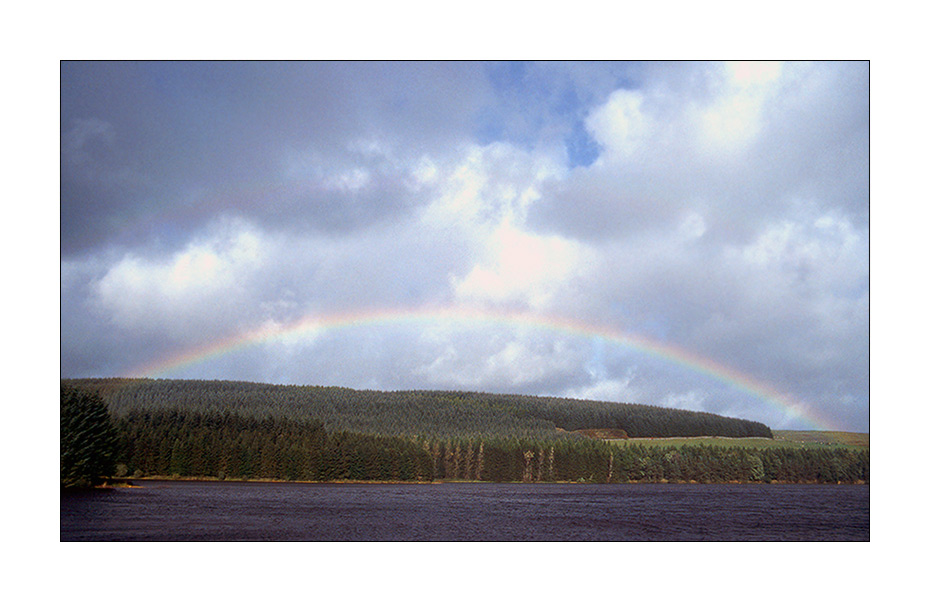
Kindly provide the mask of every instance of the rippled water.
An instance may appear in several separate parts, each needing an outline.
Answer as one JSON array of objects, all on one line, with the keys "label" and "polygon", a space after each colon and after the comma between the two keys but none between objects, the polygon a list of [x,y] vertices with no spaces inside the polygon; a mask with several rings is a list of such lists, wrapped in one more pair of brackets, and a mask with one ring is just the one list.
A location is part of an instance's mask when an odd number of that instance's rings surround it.
[{"label": "rippled water", "polygon": [[451,483],[439,484],[349,484],[141,482],[142,487],[61,495],[61,540],[228,541],[232,540],[369,541],[737,541],[764,540],[805,541],[822,540],[869,541],[869,487],[865,485],[728,485],[648,484],[612,485]]}]

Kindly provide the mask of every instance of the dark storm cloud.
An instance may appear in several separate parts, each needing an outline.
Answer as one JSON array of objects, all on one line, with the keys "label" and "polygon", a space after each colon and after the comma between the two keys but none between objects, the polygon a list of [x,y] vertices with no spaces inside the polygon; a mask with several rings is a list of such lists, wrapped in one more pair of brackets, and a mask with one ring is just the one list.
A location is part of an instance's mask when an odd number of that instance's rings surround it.
[{"label": "dark storm cloud", "polygon": [[[389,188],[374,195],[319,189],[318,182],[287,180],[282,173],[290,156],[319,150],[324,162],[353,162],[352,146],[369,141],[388,140],[406,155],[436,152],[455,143],[472,123],[474,110],[486,92],[478,64],[414,63],[401,68],[385,63],[135,62],[66,62],[62,64],[62,247],[65,254],[110,241],[127,243],[119,237],[127,223],[164,220],[184,233],[201,226],[217,212],[237,213],[263,220],[283,222],[298,217],[311,224],[318,218],[322,227],[349,227],[407,207],[390,172],[377,174]],[[209,215],[189,206],[205,202],[212,206]],[[136,231],[135,237],[157,235],[161,232]]]}]

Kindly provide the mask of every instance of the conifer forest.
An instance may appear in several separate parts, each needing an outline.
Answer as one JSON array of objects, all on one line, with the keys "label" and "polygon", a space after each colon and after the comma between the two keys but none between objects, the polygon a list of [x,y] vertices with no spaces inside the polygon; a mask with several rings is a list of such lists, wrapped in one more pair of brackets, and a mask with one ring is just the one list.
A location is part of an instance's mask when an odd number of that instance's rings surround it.
[{"label": "conifer forest", "polygon": [[[642,405],[488,393],[433,391],[364,391],[335,387],[275,385],[242,382],[134,379],[62,379],[62,486],[94,483],[100,476],[323,481],[401,481],[584,482],[607,483],[642,482],[869,482],[869,450],[691,445],[682,446],[640,445],[634,440],[644,437],[687,437],[772,438],[772,431],[761,423],[704,413]],[[581,434],[599,430],[628,441],[618,445]]]}]

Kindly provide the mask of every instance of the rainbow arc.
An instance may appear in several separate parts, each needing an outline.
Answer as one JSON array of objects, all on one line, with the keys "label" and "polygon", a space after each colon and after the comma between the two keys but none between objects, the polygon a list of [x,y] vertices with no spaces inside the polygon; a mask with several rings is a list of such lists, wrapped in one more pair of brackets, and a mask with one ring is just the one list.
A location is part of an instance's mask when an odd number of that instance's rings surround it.
[{"label": "rainbow arc", "polygon": [[408,325],[419,326],[435,324],[458,328],[481,326],[522,327],[547,331],[574,337],[594,338],[625,347],[700,374],[739,390],[806,422],[811,428],[821,430],[838,430],[829,421],[785,394],[756,378],[686,349],[638,335],[622,332],[613,328],[562,317],[525,312],[515,312],[464,307],[419,308],[418,309],[382,310],[310,315],[283,325],[267,325],[222,339],[201,347],[188,350],[134,370],[132,376],[166,377],[175,371],[247,348],[289,339],[296,340],[334,331],[388,325]]}]

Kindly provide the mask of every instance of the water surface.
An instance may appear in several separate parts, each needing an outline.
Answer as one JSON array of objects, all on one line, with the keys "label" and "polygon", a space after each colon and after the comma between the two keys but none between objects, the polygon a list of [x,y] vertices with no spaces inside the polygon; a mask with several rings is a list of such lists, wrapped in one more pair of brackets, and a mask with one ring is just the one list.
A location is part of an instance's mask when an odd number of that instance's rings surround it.
[{"label": "water surface", "polygon": [[438,484],[328,484],[141,481],[141,487],[61,495],[61,540],[134,541],[708,541],[869,541],[869,485],[737,485],[629,484],[625,485],[448,483]]}]

